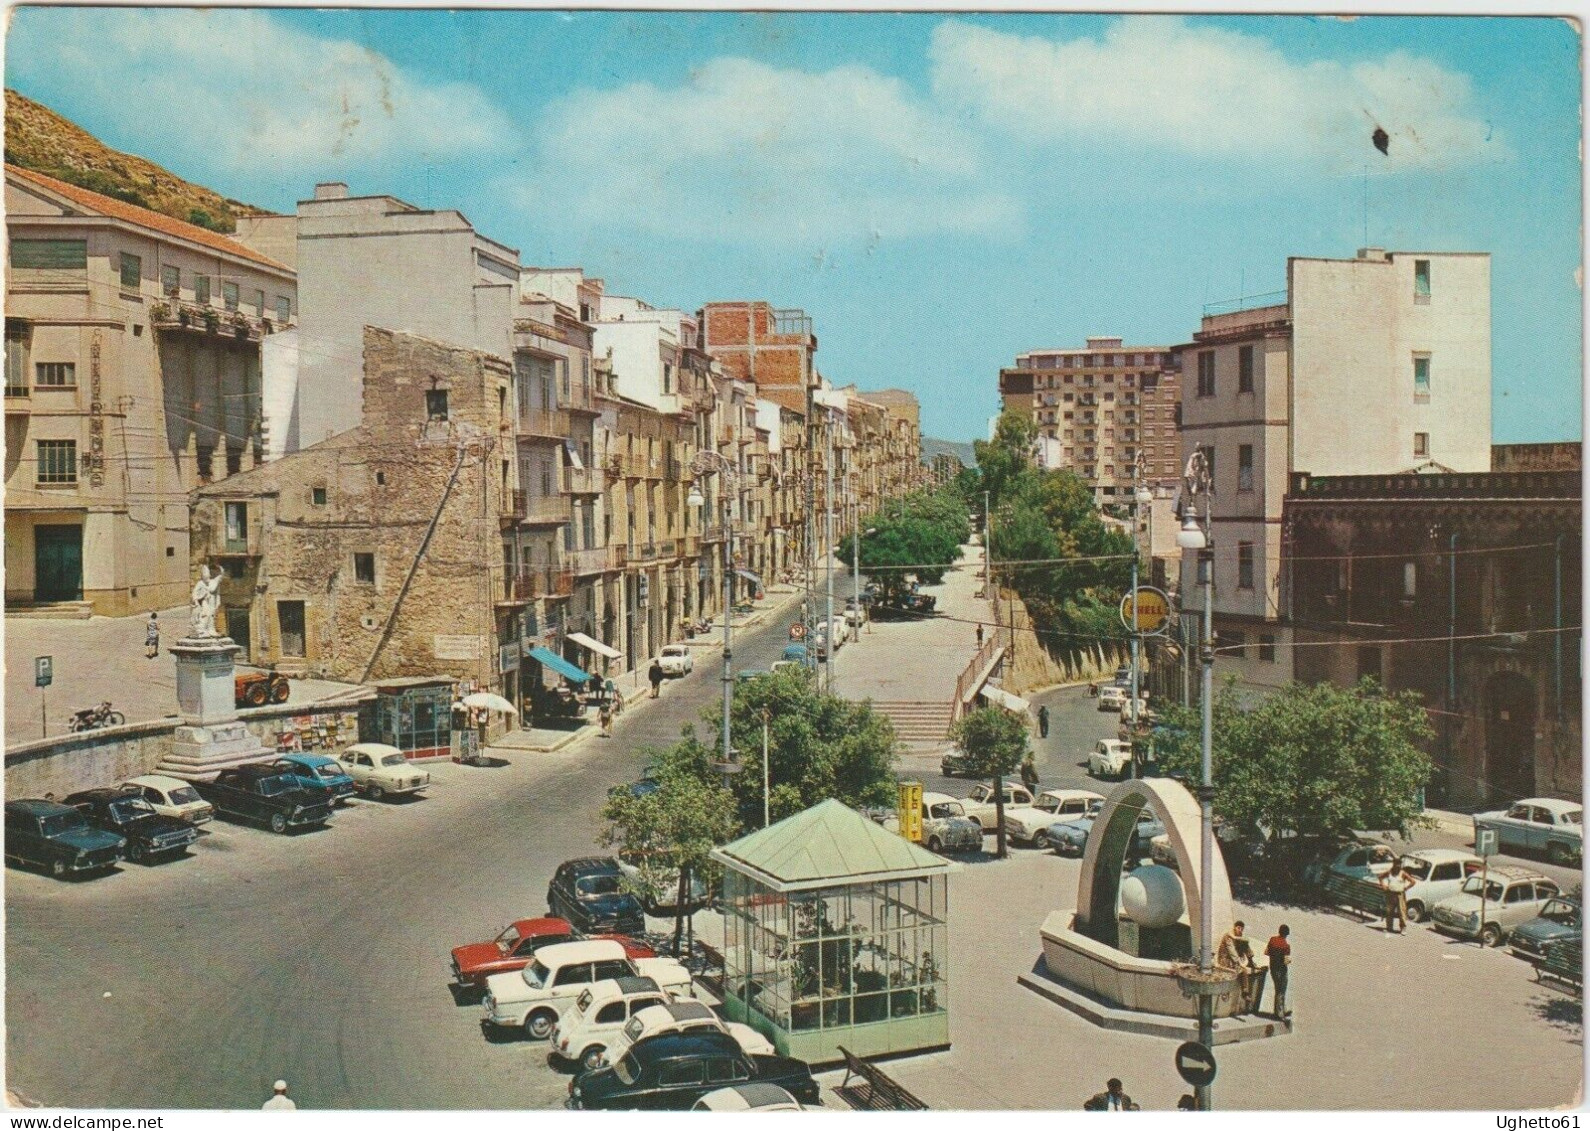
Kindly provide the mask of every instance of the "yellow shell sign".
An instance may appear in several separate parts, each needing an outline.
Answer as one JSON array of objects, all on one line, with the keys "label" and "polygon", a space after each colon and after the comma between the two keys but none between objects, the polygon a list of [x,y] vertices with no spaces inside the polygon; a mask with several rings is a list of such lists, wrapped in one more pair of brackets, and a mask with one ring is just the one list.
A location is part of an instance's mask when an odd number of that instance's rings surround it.
[{"label": "yellow shell sign", "polygon": [[1164,627],[1170,616],[1170,605],[1167,595],[1159,589],[1148,586],[1140,586],[1134,594],[1127,594],[1122,598],[1120,613],[1123,624],[1128,630],[1134,629],[1134,604],[1135,604],[1135,630],[1145,633],[1155,633]]}]

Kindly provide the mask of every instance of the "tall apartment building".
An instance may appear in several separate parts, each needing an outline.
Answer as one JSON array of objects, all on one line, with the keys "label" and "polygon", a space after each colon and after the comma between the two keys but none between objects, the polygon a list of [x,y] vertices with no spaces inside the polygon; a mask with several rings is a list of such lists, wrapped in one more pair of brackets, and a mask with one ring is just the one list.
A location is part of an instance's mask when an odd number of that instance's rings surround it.
[{"label": "tall apartment building", "polygon": [[[1266,689],[1286,683],[1293,675],[1289,630],[1283,620],[1286,547],[1282,507],[1291,475],[1354,476],[1422,471],[1479,472],[1491,467],[1490,260],[1486,253],[1390,252],[1370,247],[1349,260],[1294,257],[1288,260],[1288,289],[1282,301],[1204,316],[1193,341],[1179,347],[1185,384],[1181,425],[1184,454],[1201,447],[1213,464],[1214,621],[1222,643],[1242,651],[1220,653],[1220,672],[1233,672],[1244,685]],[[1191,553],[1181,563],[1183,616],[1197,616],[1201,600]]]},{"label": "tall apartment building", "polygon": [[263,355],[298,316],[294,271],[232,238],[8,164],[5,191],[7,219],[5,597],[7,606],[117,616],[180,605],[189,590],[189,491],[254,466],[263,456],[274,424],[267,410]]},{"label": "tall apartment building", "polygon": [[1028,415],[1037,424],[1043,465],[1072,468],[1091,483],[1099,502],[1128,501],[1133,490],[1134,467],[1141,456],[1144,476],[1152,485],[1173,484],[1178,475],[1180,382],[1171,348],[1164,346],[1127,346],[1117,337],[1089,337],[1084,349],[1043,349],[1017,356],[1015,366],[1000,370],[999,385],[1004,408]]}]

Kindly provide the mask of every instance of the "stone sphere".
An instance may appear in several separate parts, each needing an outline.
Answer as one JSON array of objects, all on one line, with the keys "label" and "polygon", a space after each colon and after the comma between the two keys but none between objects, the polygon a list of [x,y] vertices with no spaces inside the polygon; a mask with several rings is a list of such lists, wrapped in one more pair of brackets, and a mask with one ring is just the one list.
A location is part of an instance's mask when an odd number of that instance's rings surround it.
[{"label": "stone sphere", "polygon": [[1140,926],[1153,928],[1164,927],[1174,924],[1185,910],[1185,897],[1181,879],[1175,871],[1160,865],[1147,865],[1138,868],[1123,878],[1119,889],[1122,907],[1127,917]]}]

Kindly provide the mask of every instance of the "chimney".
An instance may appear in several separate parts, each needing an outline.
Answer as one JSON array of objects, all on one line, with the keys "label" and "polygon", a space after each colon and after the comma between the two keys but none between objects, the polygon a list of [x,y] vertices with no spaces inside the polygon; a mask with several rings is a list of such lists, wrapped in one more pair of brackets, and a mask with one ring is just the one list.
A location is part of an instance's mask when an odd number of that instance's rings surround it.
[{"label": "chimney", "polygon": [[1358,249],[1357,254],[1357,259],[1362,261],[1385,262],[1389,261],[1389,257],[1384,249],[1371,247]]},{"label": "chimney", "polygon": [[349,195],[349,189],[347,183],[337,182],[324,182],[316,185],[314,191],[314,200],[334,200],[347,199]]}]

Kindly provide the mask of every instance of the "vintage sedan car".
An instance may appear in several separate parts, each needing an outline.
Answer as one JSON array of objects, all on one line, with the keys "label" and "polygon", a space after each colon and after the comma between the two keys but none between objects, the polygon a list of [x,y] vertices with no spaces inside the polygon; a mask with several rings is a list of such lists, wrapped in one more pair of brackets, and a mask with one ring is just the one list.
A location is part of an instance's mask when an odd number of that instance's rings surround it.
[{"label": "vintage sedan car", "polygon": [[389,795],[406,795],[417,796],[430,785],[430,773],[411,764],[399,749],[393,746],[377,743],[358,743],[348,747],[339,760],[352,780],[356,789],[372,800],[380,800]]},{"label": "vintage sedan car", "polygon": [[700,1032],[660,1034],[635,1044],[615,1064],[580,1074],[571,1082],[569,1107],[582,1110],[687,1110],[706,1094],[727,1086],[749,1083],[770,1083],[779,1086],[807,1105],[819,1102],[819,1087],[805,1062],[776,1055],[746,1056],[728,1033]]},{"label": "vintage sedan car", "polygon": [[941,775],[945,777],[965,777],[972,776],[972,771],[965,752],[959,745],[952,745],[941,755],[940,769]]},{"label": "vintage sedan car", "polygon": [[72,807],[37,799],[17,799],[5,803],[4,855],[6,860],[45,868],[57,877],[108,870],[121,860],[126,841],[120,835],[92,826],[83,813]]},{"label": "vintage sedan car", "polygon": [[1099,793],[1077,789],[1053,789],[1042,792],[1032,805],[1007,809],[1005,813],[1006,836],[1020,844],[1039,845],[1039,836],[1043,830],[1054,824],[1085,816],[1092,806],[1105,800]]},{"label": "vintage sedan car", "polygon": [[693,656],[689,646],[682,644],[670,644],[663,647],[658,656],[658,661],[665,677],[681,677],[693,671]]},{"label": "vintage sedan car", "polygon": [[603,1063],[612,1063],[622,1058],[631,1046],[646,1038],[662,1033],[689,1032],[703,1029],[730,1033],[746,1055],[774,1055],[777,1049],[761,1033],[745,1024],[725,1021],[703,1002],[692,1000],[679,1000],[648,1008],[635,1014],[625,1026],[621,1034],[611,1041]]},{"label": "vintage sedan car", "polygon": [[1087,759],[1087,772],[1092,776],[1100,778],[1119,778],[1124,776],[1132,760],[1132,752],[1130,743],[1117,738],[1099,739],[1089,753]]},{"label": "vintage sedan car", "polygon": [[279,758],[276,765],[294,776],[307,787],[311,786],[330,789],[334,799],[340,800],[351,796],[355,791],[355,782],[340,762],[330,756],[308,753],[290,753]]},{"label": "vintage sedan car", "polygon": [[265,823],[278,835],[291,829],[323,825],[331,816],[330,790],[320,789],[312,792],[301,787],[295,778],[268,765],[252,764],[222,770],[212,781],[196,783],[201,796],[213,804],[218,813],[231,818]]},{"label": "vintage sedan car", "polygon": [[644,908],[635,895],[625,889],[623,871],[614,857],[585,857],[563,862],[556,871],[547,892],[549,914],[567,919],[577,930],[589,933],[612,932],[639,934],[645,930]]},{"label": "vintage sedan car", "polygon": [[1407,917],[1411,922],[1423,922],[1435,905],[1459,893],[1467,877],[1482,868],[1483,861],[1472,853],[1455,849],[1430,848],[1407,853],[1400,858],[1401,867],[1413,882],[1406,892]]},{"label": "vintage sedan car", "polygon": [[1100,688],[1097,698],[1097,709],[1101,711],[1121,711],[1125,708],[1129,695],[1128,689],[1115,684],[1108,684]]},{"label": "vintage sedan car", "polygon": [[[1040,834],[1040,846],[1048,846],[1063,855],[1081,856],[1086,850],[1087,841],[1098,814],[1102,809],[1102,801],[1098,807],[1082,818],[1051,825]],[[1127,858],[1132,861],[1151,855],[1153,839],[1165,833],[1165,827],[1151,811],[1145,810],[1139,814],[1132,844],[1128,846]]]},{"label": "vintage sedan car", "polygon": [[1478,939],[1487,946],[1499,946],[1519,926],[1539,916],[1546,905],[1561,894],[1558,885],[1547,877],[1527,868],[1505,865],[1489,867],[1488,874],[1473,874],[1465,880],[1459,893],[1435,905],[1430,916],[1431,925],[1439,932],[1463,938]]},{"label": "vintage sedan car", "polygon": [[181,855],[198,839],[199,830],[187,822],[159,815],[138,793],[119,789],[103,788],[77,792],[66,797],[64,803],[81,811],[91,824],[124,838],[126,842],[125,855],[131,861],[144,864]]},{"label": "vintage sedan car", "polygon": [[1358,839],[1344,846],[1331,859],[1318,861],[1304,872],[1304,881],[1317,886],[1327,883],[1332,877],[1362,880],[1375,880],[1389,872],[1396,859],[1396,854],[1386,844],[1366,839]]},{"label": "vintage sedan car", "polygon": [[669,996],[691,996],[693,980],[688,970],[671,958],[629,959],[620,943],[610,940],[587,940],[543,947],[520,971],[489,976],[483,1001],[483,1024],[492,1028],[522,1028],[531,1039],[541,1040],[550,1037],[562,1013],[593,983],[623,978],[650,977]]},{"label": "vintage sedan car", "polygon": [[[575,941],[584,941],[567,920],[553,917],[519,919],[504,929],[495,939],[454,948],[451,955],[452,981],[461,988],[484,989],[488,977],[523,969],[542,947]],[[623,935],[610,934],[591,937],[619,942],[630,959],[657,957],[655,951],[648,945]]]},{"label": "vintage sedan car", "polygon": [[[922,796],[922,844],[931,851],[938,853],[979,850],[982,844],[983,828],[977,821],[967,817],[961,801],[943,793],[924,792]],[[898,810],[878,809],[862,811],[884,826],[889,832],[900,833]]]},{"label": "vintage sedan car", "polygon": [[1546,903],[1538,916],[1515,927],[1509,939],[1509,948],[1512,954],[1533,962],[1545,960],[1549,947],[1565,942],[1578,944],[1582,939],[1582,906],[1578,901],[1555,897]]},{"label": "vintage sedan car", "polygon": [[560,1017],[550,1037],[551,1051],[548,1059],[579,1065],[584,1070],[594,1069],[602,1064],[606,1049],[636,1014],[651,1007],[664,1005],[670,999],[650,977],[626,977],[592,983]]},{"label": "vintage sedan car", "polygon": [[[995,792],[992,785],[984,783],[977,786],[962,802],[966,816],[978,822],[985,831],[995,830],[998,826],[998,817]],[[1006,781],[1003,788],[1003,803],[1006,808],[1033,805],[1033,795],[1025,786]]]},{"label": "vintage sedan car", "polygon": [[803,1109],[799,1102],[784,1088],[768,1083],[748,1083],[729,1087],[720,1088],[705,1095],[692,1106],[691,1111],[738,1112],[798,1111]]},{"label": "vintage sedan car", "polygon": [[1476,836],[1483,828],[1496,830],[1499,850],[1545,856],[1553,862],[1565,865],[1576,864],[1582,859],[1582,803],[1552,798],[1529,798],[1516,803],[1506,810],[1476,814],[1473,819]]},{"label": "vintage sedan car", "polygon": [[151,773],[132,778],[121,784],[121,789],[137,792],[159,815],[182,820],[196,826],[211,822],[214,817],[214,806],[202,798],[192,784],[181,779]]}]

